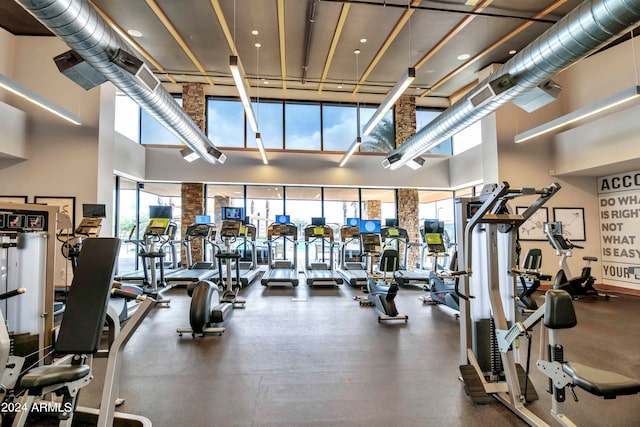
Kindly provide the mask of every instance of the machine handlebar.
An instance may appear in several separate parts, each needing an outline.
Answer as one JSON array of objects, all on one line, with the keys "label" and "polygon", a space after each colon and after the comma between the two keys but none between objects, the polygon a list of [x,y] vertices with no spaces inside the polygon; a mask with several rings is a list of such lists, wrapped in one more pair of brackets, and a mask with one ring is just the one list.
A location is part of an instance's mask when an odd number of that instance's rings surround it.
[{"label": "machine handlebar", "polygon": [[138,295],[130,292],[124,291],[116,287],[113,287],[111,291],[112,296],[115,296],[131,300],[142,301],[143,301],[148,298],[142,295]]},{"label": "machine handlebar", "polygon": [[4,300],[18,295],[22,294],[26,292],[26,288],[22,287],[14,290],[13,290],[0,294],[0,300]]}]

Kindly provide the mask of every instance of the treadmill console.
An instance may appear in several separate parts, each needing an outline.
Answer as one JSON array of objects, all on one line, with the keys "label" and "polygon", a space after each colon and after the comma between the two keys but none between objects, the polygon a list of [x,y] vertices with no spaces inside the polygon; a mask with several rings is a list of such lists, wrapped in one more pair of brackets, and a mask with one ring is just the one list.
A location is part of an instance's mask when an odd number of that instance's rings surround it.
[{"label": "treadmill console", "polygon": [[74,234],[79,236],[86,237],[98,237],[100,230],[102,221],[102,217],[84,217],[78,227],[75,229]]},{"label": "treadmill console", "polygon": [[304,228],[304,233],[305,241],[309,242],[308,241],[314,238],[325,238],[330,240],[332,243],[334,239],[334,235],[332,227],[327,226],[318,226],[310,225]]},{"label": "treadmill console", "polygon": [[442,253],[446,252],[446,250],[442,233],[424,233],[424,242],[427,246],[428,251],[431,253]]},{"label": "treadmill console", "polygon": [[255,225],[251,224],[245,224],[247,225],[242,225],[240,229],[240,235],[243,236],[249,240],[255,242],[256,238],[257,232]]},{"label": "treadmill console", "polygon": [[361,236],[364,253],[377,253],[381,252],[381,241],[380,234],[374,233],[362,233]]},{"label": "treadmill console", "polygon": [[381,228],[380,232],[382,240],[385,241],[395,239],[401,240],[407,242],[409,241],[408,233],[406,229],[398,227],[385,227]]},{"label": "treadmill console", "polygon": [[292,237],[297,240],[297,234],[298,234],[296,225],[290,224],[284,224],[274,223],[269,226],[267,231],[268,239],[272,239],[274,235],[275,236],[281,236]]},{"label": "treadmill console", "polygon": [[240,234],[240,230],[242,223],[238,220],[223,220],[221,228],[220,233],[219,232],[221,238],[237,238]]},{"label": "treadmill console", "polygon": [[359,237],[360,235],[360,227],[358,226],[342,226],[340,229],[341,240],[344,242],[345,240]]},{"label": "treadmill console", "polygon": [[195,223],[188,226],[186,230],[185,235],[187,239],[198,238],[204,238],[210,240],[215,240],[216,228],[214,224],[199,224]]},{"label": "treadmill console", "polygon": [[151,218],[145,230],[144,235],[147,236],[159,236],[168,235],[170,226],[170,218]]}]

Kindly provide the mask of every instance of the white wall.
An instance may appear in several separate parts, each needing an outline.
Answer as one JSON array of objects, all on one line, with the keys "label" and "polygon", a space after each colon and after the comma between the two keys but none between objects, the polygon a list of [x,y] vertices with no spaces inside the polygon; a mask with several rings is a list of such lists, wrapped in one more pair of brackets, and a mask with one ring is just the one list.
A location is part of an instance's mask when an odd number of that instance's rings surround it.
[{"label": "white wall", "polygon": [[448,178],[447,161],[442,159],[429,159],[424,167],[416,171],[406,168],[395,171],[384,170],[381,164],[384,157],[375,155],[353,155],[346,168],[337,167],[343,154],[313,154],[282,152],[268,152],[269,165],[262,165],[258,151],[227,151],[227,161],[223,164],[212,165],[200,160],[190,163],[184,162],[177,149],[157,149],[151,148],[147,150],[146,163],[146,180],[185,182],[202,182],[289,185],[381,187],[392,188],[406,187],[443,189],[451,187]]},{"label": "white wall", "polygon": [[[11,78],[13,74],[14,63],[15,37],[4,29],[0,28],[0,73]],[[0,89],[0,102],[5,101],[7,94],[5,90]]]},{"label": "white wall", "polygon": [[26,158],[27,154],[26,138],[27,128],[27,121],[26,114],[22,111],[0,101],[0,128],[2,131],[0,134],[0,158],[6,156],[22,159]]}]

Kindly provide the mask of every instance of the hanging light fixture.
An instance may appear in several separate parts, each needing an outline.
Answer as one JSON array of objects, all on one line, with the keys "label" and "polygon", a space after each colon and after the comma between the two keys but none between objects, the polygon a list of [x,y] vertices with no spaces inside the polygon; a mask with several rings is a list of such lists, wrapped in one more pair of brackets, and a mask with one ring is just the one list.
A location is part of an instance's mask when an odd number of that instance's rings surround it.
[{"label": "hanging light fixture", "polygon": [[[362,143],[360,127],[360,107],[358,99],[356,104],[357,120],[357,136],[351,145],[342,158],[339,164],[339,167],[343,167]],[[360,49],[355,49],[354,52],[356,59],[356,85],[359,79],[358,60],[358,56],[361,52]]]},{"label": "hanging light fixture", "polygon": [[365,136],[369,135],[374,129],[387,112],[395,103],[413,81],[415,78],[415,68],[409,67],[402,77],[390,91],[374,113],[371,118],[363,128],[362,133]]},{"label": "hanging light fixture", "polygon": [[236,55],[231,55],[229,64],[234,81],[238,91],[249,123],[253,132],[257,132],[258,130],[256,119],[250,101],[245,83],[240,71],[239,59]]},{"label": "hanging light fixture", "polygon": [[[256,119],[256,131],[255,129],[256,135],[256,143],[258,147],[263,163],[263,164],[267,165],[268,161],[265,150],[264,145],[260,132],[257,129],[258,127]],[[258,43],[255,43],[256,50],[257,76],[256,75],[257,83],[257,100],[258,118],[259,116],[259,105],[260,99],[259,95],[260,87],[260,77],[259,70],[260,72],[259,65],[260,64],[259,57],[259,50],[262,44]]]}]

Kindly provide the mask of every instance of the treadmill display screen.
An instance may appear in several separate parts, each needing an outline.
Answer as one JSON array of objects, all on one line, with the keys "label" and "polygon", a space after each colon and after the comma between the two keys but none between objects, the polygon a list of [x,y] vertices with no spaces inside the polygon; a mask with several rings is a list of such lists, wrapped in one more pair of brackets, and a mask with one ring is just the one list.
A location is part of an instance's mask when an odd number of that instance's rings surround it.
[{"label": "treadmill display screen", "polygon": [[347,218],[345,224],[345,225],[350,226],[360,227],[360,219],[358,218]]},{"label": "treadmill display screen", "polygon": [[222,207],[221,216],[223,220],[239,220],[241,221],[245,219],[244,216],[244,208],[238,207]]},{"label": "treadmill display screen", "polygon": [[380,233],[381,224],[381,220],[362,220],[360,223],[360,227],[361,233]]},{"label": "treadmill display screen", "polygon": [[208,215],[196,215],[195,220],[195,224],[210,224],[211,222],[211,217]]},{"label": "treadmill display screen", "polygon": [[288,215],[277,215],[276,218],[276,222],[280,224],[289,224],[290,222],[290,216]]},{"label": "treadmill display screen", "polygon": [[398,229],[393,228],[389,228],[391,229],[388,229],[388,235],[392,237],[397,237],[399,236],[399,232]]},{"label": "treadmill display screen", "polygon": [[313,234],[316,236],[324,236],[324,228],[322,227],[314,227]]},{"label": "treadmill display screen", "polygon": [[149,217],[153,219],[154,218],[166,218],[171,219],[172,217],[172,206],[149,206]]},{"label": "treadmill display screen", "polygon": [[442,245],[443,243],[442,239],[442,235],[438,233],[426,233],[425,236],[426,243],[429,245]]}]

